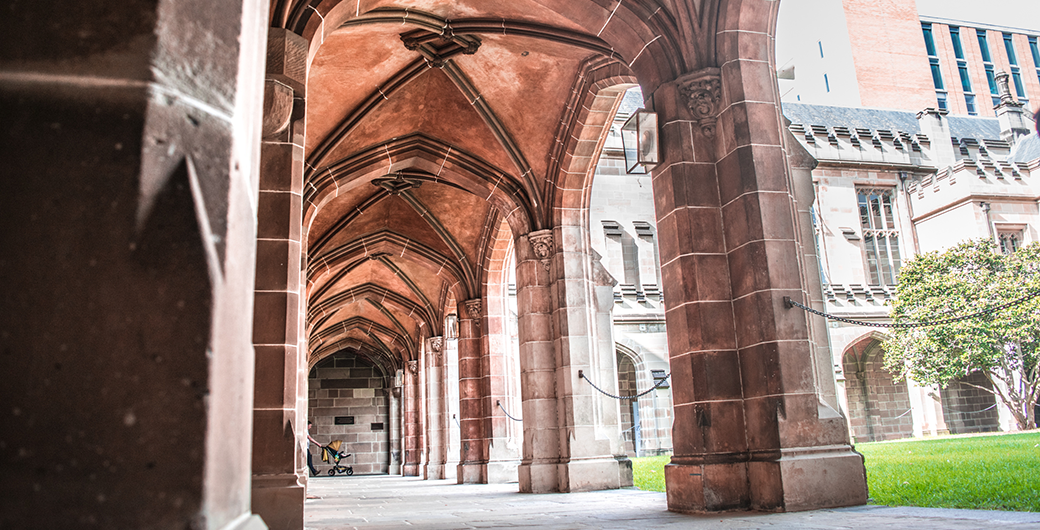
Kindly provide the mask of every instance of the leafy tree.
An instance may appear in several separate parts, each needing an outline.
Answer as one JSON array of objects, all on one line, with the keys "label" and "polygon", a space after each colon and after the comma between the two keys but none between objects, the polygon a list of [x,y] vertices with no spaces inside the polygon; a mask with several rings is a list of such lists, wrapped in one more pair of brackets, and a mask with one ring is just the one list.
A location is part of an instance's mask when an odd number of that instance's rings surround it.
[{"label": "leafy tree", "polygon": [[967,240],[943,252],[924,253],[907,262],[900,271],[892,315],[895,323],[934,322],[983,311],[1032,295],[1029,299],[1009,307],[966,319],[924,327],[895,328],[884,344],[887,369],[923,383],[945,387],[955,380],[979,371],[989,380],[991,388],[976,387],[993,394],[1010,409],[1021,430],[1036,427],[1035,408],[1040,390],[1040,295],[1040,258],[1040,243],[1032,243],[1009,255],[999,253],[991,239]]}]

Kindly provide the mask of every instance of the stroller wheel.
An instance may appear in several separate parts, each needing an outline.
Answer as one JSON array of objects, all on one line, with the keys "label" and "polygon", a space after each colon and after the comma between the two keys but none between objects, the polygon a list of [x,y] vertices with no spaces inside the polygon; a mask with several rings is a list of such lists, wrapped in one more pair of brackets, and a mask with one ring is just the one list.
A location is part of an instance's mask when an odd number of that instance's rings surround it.
[{"label": "stroller wheel", "polygon": [[335,468],[328,470],[328,475],[331,476],[335,476],[336,474],[336,470]]},{"label": "stroller wheel", "polygon": [[352,467],[347,467],[346,471],[346,475],[351,476],[354,474]]}]

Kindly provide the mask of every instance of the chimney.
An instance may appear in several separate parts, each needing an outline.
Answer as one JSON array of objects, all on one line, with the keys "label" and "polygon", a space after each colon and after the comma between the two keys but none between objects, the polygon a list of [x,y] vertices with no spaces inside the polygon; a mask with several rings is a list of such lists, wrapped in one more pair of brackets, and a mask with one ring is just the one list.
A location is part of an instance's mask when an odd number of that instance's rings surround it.
[{"label": "chimney", "polygon": [[1009,75],[1003,71],[998,71],[995,77],[998,87],[1001,102],[994,108],[999,122],[1001,139],[1014,144],[1021,138],[1029,136],[1031,130],[1031,121],[1022,110],[1023,105],[1015,100],[1011,93],[1009,85]]}]

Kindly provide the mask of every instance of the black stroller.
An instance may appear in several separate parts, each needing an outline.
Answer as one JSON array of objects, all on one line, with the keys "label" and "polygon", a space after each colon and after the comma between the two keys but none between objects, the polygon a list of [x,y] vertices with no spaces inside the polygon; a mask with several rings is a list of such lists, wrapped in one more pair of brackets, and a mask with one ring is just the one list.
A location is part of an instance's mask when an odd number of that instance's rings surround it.
[{"label": "black stroller", "polygon": [[329,476],[335,476],[338,472],[349,476],[354,474],[352,466],[347,466],[340,464],[341,459],[351,456],[351,454],[338,451],[342,445],[342,440],[334,440],[326,446],[322,446],[322,461],[327,462],[332,464],[332,468],[328,471]]}]

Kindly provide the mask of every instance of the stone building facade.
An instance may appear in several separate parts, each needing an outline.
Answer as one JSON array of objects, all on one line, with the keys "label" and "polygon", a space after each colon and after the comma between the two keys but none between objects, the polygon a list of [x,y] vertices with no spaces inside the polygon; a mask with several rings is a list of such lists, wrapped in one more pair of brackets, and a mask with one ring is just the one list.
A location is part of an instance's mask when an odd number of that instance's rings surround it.
[{"label": "stone building facade", "polygon": [[[957,13],[919,12],[913,2],[845,2],[842,9],[832,8],[824,13],[848,32],[830,29],[826,36],[795,24],[783,26],[792,15],[781,13],[776,62],[789,62],[787,79],[779,80],[790,131],[808,155],[815,195],[814,223],[827,313],[874,323],[887,322],[899,264],[919,253],[946,248],[966,238],[992,237],[1006,252],[1038,239],[1040,147],[1032,118],[1040,88],[1040,52],[1036,51],[1040,28],[1031,30],[956,19]],[[883,329],[834,321],[828,327],[835,368],[854,440],[867,440],[1016,428],[1009,412],[989,394],[959,382],[946,389],[922,387],[913,381],[897,380],[881,368]],[[784,8],[797,12],[806,4],[792,1]],[[1006,15],[1008,26],[1023,20]]]}]

